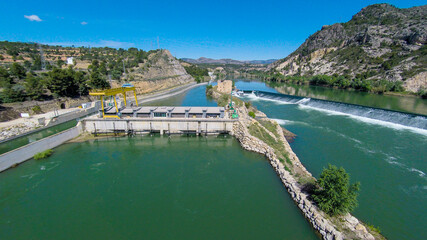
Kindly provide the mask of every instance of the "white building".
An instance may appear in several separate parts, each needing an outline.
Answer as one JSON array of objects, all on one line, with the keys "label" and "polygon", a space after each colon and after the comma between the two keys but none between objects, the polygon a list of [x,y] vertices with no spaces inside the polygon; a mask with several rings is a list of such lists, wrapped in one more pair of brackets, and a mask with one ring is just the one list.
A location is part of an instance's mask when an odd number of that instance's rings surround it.
[{"label": "white building", "polygon": [[68,57],[67,60],[67,64],[69,65],[73,65],[74,63],[74,57]]}]

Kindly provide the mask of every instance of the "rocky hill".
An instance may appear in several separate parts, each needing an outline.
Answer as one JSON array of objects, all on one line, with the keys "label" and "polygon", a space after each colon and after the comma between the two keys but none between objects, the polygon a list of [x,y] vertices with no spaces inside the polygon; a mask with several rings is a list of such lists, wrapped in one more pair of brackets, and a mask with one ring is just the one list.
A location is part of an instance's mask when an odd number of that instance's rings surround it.
[{"label": "rocky hill", "polygon": [[[194,82],[194,78],[190,74],[189,75],[182,64],[174,57],[171,54],[168,50],[161,50],[149,55],[143,63],[139,63],[137,67],[130,69],[128,76],[127,81],[135,86],[138,93],[145,93],[182,85],[192,82]],[[115,82],[114,86],[119,86],[122,82]]]},{"label": "rocky hill", "polygon": [[202,57],[201,57],[197,59],[187,58],[182,58],[181,60],[189,63],[198,64],[234,64],[238,65],[251,64],[259,65],[264,64],[269,64],[274,62],[278,59],[258,60],[256,60],[242,61],[230,59],[214,59]]},{"label": "rocky hill", "polygon": [[345,76],[349,79],[356,79],[377,82],[383,80],[395,83],[401,81],[406,91],[416,92],[427,88],[427,50],[426,46],[427,38],[427,5],[405,9],[400,9],[388,4],[375,4],[364,8],[347,22],[326,26],[312,35],[294,52],[287,57],[268,65],[268,71],[277,72],[286,76],[314,76],[318,75],[339,76]]}]

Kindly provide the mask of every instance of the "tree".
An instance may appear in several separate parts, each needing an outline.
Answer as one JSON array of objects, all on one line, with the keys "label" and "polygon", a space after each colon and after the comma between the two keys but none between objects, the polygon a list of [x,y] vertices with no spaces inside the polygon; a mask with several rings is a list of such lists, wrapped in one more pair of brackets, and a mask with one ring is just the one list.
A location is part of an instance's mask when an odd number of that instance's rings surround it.
[{"label": "tree", "polygon": [[30,70],[32,65],[30,61],[26,60],[24,62],[24,67],[28,70]]},{"label": "tree", "polygon": [[0,87],[3,87],[7,85],[8,84],[12,84],[13,82],[11,77],[10,76],[9,72],[4,68],[0,66]]},{"label": "tree", "polygon": [[41,57],[39,55],[35,55],[34,57],[33,55],[33,63],[31,67],[31,70],[42,70],[42,66]]},{"label": "tree", "polygon": [[6,84],[6,85],[3,90],[3,91],[0,96],[2,101],[2,102],[6,103],[15,102],[21,102],[25,100],[25,98],[24,87],[20,85],[16,85]]},{"label": "tree", "polygon": [[77,91],[81,97],[83,95],[88,95],[89,91],[89,88],[87,84],[87,78],[84,72],[78,71],[74,71],[74,82],[78,87]]},{"label": "tree", "polygon": [[339,215],[344,214],[353,210],[357,205],[357,199],[360,183],[358,182],[350,185],[349,180],[349,176],[346,172],[342,167],[338,169],[335,165],[328,165],[328,168],[324,169],[316,183],[318,185],[314,191],[313,198],[317,203],[320,209],[331,215]]},{"label": "tree", "polygon": [[66,64],[65,63],[62,59],[58,59],[57,62],[57,64],[58,68],[62,68],[62,65]]},{"label": "tree", "polygon": [[42,82],[40,78],[37,77],[30,73],[28,73],[26,78],[25,81],[25,89],[27,93],[28,96],[33,100],[41,100],[43,96],[44,91],[44,87]]},{"label": "tree", "polygon": [[79,95],[79,83],[75,81],[75,77],[77,76],[74,70],[70,67],[67,69],[61,69],[55,68],[50,72],[48,74],[47,85],[49,90],[54,94],[61,96],[73,97]]},{"label": "tree", "polygon": [[110,88],[110,86],[108,82],[102,77],[99,71],[93,71],[90,76],[90,85],[92,88],[99,89],[97,88],[103,89]]},{"label": "tree", "polygon": [[26,76],[26,72],[25,68],[21,65],[17,63],[13,63],[10,69],[10,72],[12,76],[14,76],[19,79],[24,78]]}]

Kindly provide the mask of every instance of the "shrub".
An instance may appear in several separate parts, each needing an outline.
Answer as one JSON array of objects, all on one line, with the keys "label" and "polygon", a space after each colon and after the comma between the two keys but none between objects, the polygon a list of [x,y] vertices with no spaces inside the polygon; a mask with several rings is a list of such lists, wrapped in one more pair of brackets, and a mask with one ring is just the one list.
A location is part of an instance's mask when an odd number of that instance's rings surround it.
[{"label": "shrub", "polygon": [[249,102],[245,102],[245,106],[248,110],[251,106],[251,103]]},{"label": "shrub", "polygon": [[255,118],[255,113],[252,111],[251,111],[248,113],[250,117]]},{"label": "shrub", "polygon": [[32,157],[36,160],[43,159],[49,157],[51,154],[52,156],[53,151],[52,149],[48,149],[48,150],[41,152],[37,153]]},{"label": "shrub", "polygon": [[37,114],[42,113],[42,111],[39,105],[37,105],[32,108],[33,113]]},{"label": "shrub", "polygon": [[417,95],[418,95],[423,99],[427,99],[427,89],[423,88],[420,88],[417,93]]},{"label": "shrub", "polygon": [[367,225],[370,230],[376,232],[380,234],[381,232],[380,228],[378,227],[373,226],[375,225],[369,224]]},{"label": "shrub", "polygon": [[317,203],[321,210],[331,215],[341,215],[351,211],[357,206],[357,197],[359,189],[360,183],[355,183],[350,186],[349,180],[349,176],[343,168],[338,168],[332,165],[328,165],[328,168],[324,169],[316,183],[318,185],[314,191],[313,198]]}]

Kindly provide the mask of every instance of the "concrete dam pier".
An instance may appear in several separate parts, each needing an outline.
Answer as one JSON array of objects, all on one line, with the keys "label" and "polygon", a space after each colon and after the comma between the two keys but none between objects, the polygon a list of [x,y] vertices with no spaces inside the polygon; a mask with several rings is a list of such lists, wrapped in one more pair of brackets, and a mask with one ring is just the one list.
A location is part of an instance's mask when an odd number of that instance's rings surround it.
[{"label": "concrete dam pier", "polygon": [[[134,108],[125,108],[120,111],[120,117],[109,117],[93,116],[82,120],[83,131],[85,131],[95,135],[100,134],[116,133],[137,134],[151,133],[170,134],[217,134],[230,133],[233,128],[233,123],[238,120],[230,118],[223,107],[138,107]],[[105,115],[111,114],[117,116],[114,108],[105,110]]]}]

